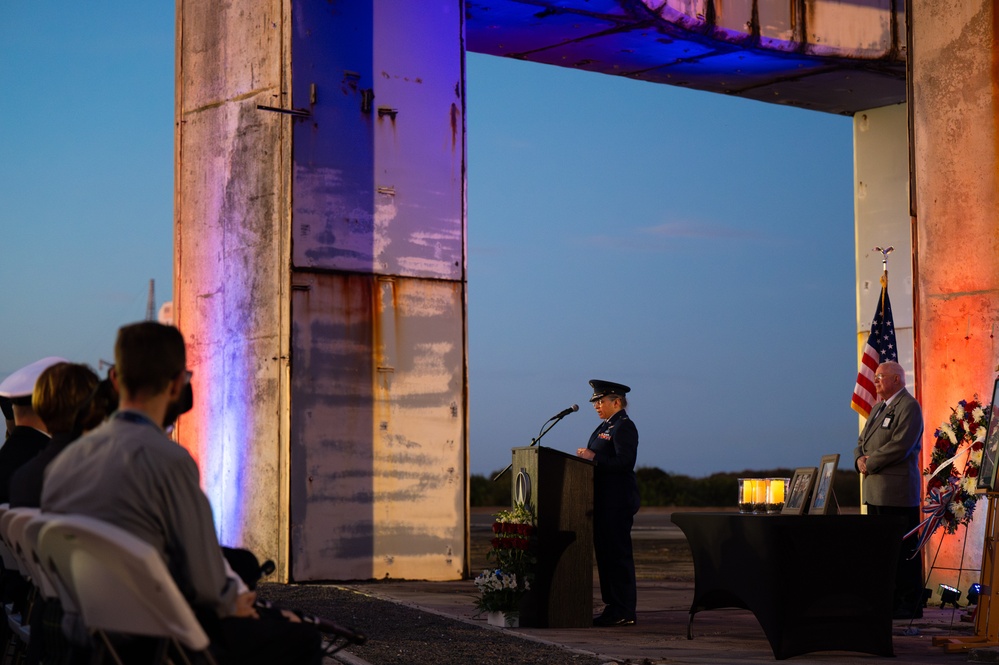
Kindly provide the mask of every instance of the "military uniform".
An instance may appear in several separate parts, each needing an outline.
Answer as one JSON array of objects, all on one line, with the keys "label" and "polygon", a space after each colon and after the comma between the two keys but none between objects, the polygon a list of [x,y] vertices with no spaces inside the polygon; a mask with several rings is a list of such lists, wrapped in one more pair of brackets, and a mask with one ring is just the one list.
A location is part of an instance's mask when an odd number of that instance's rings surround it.
[{"label": "military uniform", "polygon": [[[631,537],[634,515],[641,506],[636,475],[634,471],[637,455],[638,429],[623,408],[600,424],[590,437],[586,448],[594,452],[594,542],[602,599],[606,606],[602,614],[593,621],[597,625],[627,625],[634,622],[636,610],[636,580]],[[631,389],[620,384],[594,380],[589,383],[595,388],[591,403],[607,395],[622,396]]]},{"label": "military uniform", "polygon": [[[15,471],[33,458],[49,444],[50,438],[48,434],[30,425],[31,420],[27,424],[17,423],[0,449],[0,503],[9,503],[9,486],[11,478]],[[34,387],[40,375],[51,366],[66,361],[62,358],[53,356],[41,359],[13,373],[0,382],[0,397],[5,403],[5,417],[9,409],[13,418],[12,406],[30,407]]]}]

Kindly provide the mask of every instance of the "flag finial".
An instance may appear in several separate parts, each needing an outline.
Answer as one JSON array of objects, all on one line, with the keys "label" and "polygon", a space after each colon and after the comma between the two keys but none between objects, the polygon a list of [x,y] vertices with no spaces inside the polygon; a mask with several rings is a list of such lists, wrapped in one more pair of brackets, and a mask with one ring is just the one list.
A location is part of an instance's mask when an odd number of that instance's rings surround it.
[{"label": "flag finial", "polygon": [[871,251],[877,251],[883,254],[883,273],[880,279],[880,283],[883,291],[887,288],[887,259],[888,255],[894,251],[893,245],[883,248],[877,246]]},{"label": "flag finial", "polygon": [[894,246],[889,246],[885,248],[875,246],[872,251],[877,251],[883,254],[883,271],[887,273],[887,258],[894,250]]}]

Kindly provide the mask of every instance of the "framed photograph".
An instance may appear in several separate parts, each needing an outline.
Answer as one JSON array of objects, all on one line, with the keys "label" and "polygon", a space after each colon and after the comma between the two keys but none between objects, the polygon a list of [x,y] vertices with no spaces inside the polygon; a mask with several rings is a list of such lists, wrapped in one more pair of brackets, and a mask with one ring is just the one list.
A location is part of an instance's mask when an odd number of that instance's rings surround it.
[{"label": "framed photograph", "polygon": [[834,478],[839,459],[839,454],[822,456],[815,488],[808,511],[809,514],[828,514],[838,512],[838,506],[833,489]]},{"label": "framed photograph", "polygon": [[979,473],[976,483],[976,491],[996,492],[996,473],[999,459],[999,414],[997,414],[997,402],[999,402],[999,377],[995,383],[991,405],[991,410]]},{"label": "framed photograph", "polygon": [[788,490],[786,491],[785,502],[781,514],[803,515],[808,504],[811,492],[818,470],[814,467],[796,468]]}]

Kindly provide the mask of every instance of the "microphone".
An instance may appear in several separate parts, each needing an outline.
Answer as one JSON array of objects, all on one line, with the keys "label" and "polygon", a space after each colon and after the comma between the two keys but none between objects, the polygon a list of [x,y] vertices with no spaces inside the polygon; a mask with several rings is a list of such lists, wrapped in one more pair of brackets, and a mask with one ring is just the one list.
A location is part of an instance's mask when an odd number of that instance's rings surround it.
[{"label": "microphone", "polygon": [[575,412],[579,410],[578,404],[573,404],[572,406],[563,410],[551,418],[554,419],[560,419],[571,413]]}]

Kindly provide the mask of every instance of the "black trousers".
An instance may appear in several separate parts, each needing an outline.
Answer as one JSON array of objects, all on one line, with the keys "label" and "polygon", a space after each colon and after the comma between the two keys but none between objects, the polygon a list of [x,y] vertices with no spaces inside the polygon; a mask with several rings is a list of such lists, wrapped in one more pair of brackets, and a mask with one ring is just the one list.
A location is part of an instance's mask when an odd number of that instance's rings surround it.
[{"label": "black trousers", "polygon": [[629,508],[617,510],[596,510],[594,514],[594,547],[598,570],[602,600],[606,606],[604,614],[616,619],[620,618],[635,619],[637,598],[636,587],[636,577],[631,536],[634,515]]},{"label": "black trousers", "polygon": [[[922,606],[924,582],[921,553],[912,556],[918,541],[918,533],[902,541],[896,572],[894,600],[894,609],[908,611]],[[868,514],[896,516],[904,518],[906,531],[912,530],[919,524],[921,513],[919,506],[911,507],[879,506],[867,504]]]}]

